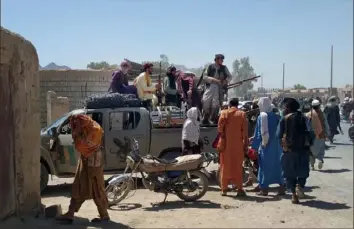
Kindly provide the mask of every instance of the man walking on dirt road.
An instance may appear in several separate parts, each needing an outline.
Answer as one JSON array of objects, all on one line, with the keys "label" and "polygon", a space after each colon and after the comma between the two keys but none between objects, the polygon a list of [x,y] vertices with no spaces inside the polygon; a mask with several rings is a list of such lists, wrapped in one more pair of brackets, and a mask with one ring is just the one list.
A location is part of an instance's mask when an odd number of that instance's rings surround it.
[{"label": "man walking on dirt road", "polygon": [[220,154],[220,171],[221,195],[226,196],[229,182],[236,186],[237,190],[237,196],[245,196],[246,194],[243,189],[243,163],[245,151],[248,147],[248,124],[245,112],[241,111],[237,109],[239,103],[237,98],[233,98],[229,103],[229,109],[222,111],[218,122],[218,126],[219,140],[217,148]]},{"label": "man walking on dirt road", "polygon": [[75,148],[80,152],[81,156],[78,164],[77,169],[72,187],[72,196],[69,207],[68,212],[56,218],[59,223],[70,224],[73,222],[75,212],[78,212],[85,200],[93,199],[97,207],[99,214],[99,218],[94,218],[91,222],[96,223],[104,221],[109,221],[110,219],[107,209],[108,209],[108,201],[105,192],[103,166],[103,156],[101,150],[101,144],[103,133],[103,131],[99,124],[92,120],[88,115],[75,115],[70,118],[70,124],[72,131],[72,136],[75,144]]}]

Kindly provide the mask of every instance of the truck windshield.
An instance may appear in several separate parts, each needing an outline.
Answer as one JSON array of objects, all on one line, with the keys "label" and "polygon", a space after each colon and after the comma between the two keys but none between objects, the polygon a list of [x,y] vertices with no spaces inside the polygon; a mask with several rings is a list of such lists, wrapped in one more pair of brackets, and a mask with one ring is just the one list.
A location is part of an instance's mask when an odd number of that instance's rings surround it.
[{"label": "truck windshield", "polygon": [[50,126],[47,127],[42,129],[42,132],[44,132],[54,127],[57,127],[68,118],[71,114],[72,113],[68,113],[66,114],[57,120],[53,122]]},{"label": "truck windshield", "polygon": [[84,113],[84,111],[79,109],[78,110],[74,110],[70,112],[63,115],[62,117],[55,121],[50,125],[49,126],[42,129],[41,132],[42,133],[49,130],[54,127],[57,127],[66,120],[67,120],[70,115],[73,115],[80,114]]}]

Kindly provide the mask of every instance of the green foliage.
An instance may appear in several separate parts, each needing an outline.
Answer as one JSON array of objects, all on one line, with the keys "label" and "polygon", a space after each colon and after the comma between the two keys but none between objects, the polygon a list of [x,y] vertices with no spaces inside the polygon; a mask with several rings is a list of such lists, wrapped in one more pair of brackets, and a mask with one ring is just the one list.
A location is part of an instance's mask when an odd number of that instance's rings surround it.
[{"label": "green foliage", "polygon": [[87,68],[89,69],[100,70],[106,70],[117,69],[118,67],[118,65],[116,64],[111,65],[107,62],[105,61],[101,61],[99,62],[89,62],[91,63],[87,64]]},{"label": "green foliage", "polygon": [[294,87],[294,89],[299,90],[303,90],[307,88],[303,85],[299,84],[295,84]]},{"label": "green foliage", "polygon": [[[252,77],[255,76],[254,70],[250,63],[250,61],[249,57],[242,57],[244,58],[237,59],[234,61],[232,67],[233,67],[233,71],[232,72],[233,78],[231,82],[236,82],[244,80]],[[254,85],[251,81],[246,81],[248,82],[245,82],[240,86],[230,90],[237,96],[245,96],[249,93],[248,92],[252,90]]]}]

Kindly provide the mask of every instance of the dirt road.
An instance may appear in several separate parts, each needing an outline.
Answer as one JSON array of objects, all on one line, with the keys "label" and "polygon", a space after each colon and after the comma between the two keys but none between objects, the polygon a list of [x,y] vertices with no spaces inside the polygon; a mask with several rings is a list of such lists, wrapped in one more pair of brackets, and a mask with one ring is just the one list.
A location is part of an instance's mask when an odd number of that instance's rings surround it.
[{"label": "dirt road", "polygon": [[[298,205],[291,204],[289,195],[282,198],[275,196],[276,189],[267,197],[259,197],[250,192],[246,198],[235,198],[235,193],[231,193],[226,197],[221,197],[217,186],[212,186],[203,199],[197,202],[189,204],[179,201],[177,197],[170,195],[166,204],[158,207],[152,207],[151,202],[163,201],[163,195],[154,193],[140,188],[128,199],[123,202],[120,207],[113,207],[109,212],[112,220],[111,224],[96,228],[124,228],[128,226],[132,228],[217,228],[279,227],[284,228],[290,227],[323,228],[353,228],[353,146],[348,139],[347,133],[343,136],[338,136],[336,144],[326,151],[325,165],[321,171],[311,171],[306,190],[308,196]],[[42,202],[46,205],[61,204],[64,212],[67,208],[69,203],[70,185],[53,185],[43,195]],[[87,201],[77,215],[79,217],[71,228],[94,228],[87,220],[96,217],[97,211],[92,201]],[[41,220],[39,225],[53,226],[52,220]],[[55,180],[54,183],[63,182],[69,182],[69,180]],[[347,130],[348,126],[344,124],[343,130]]]}]

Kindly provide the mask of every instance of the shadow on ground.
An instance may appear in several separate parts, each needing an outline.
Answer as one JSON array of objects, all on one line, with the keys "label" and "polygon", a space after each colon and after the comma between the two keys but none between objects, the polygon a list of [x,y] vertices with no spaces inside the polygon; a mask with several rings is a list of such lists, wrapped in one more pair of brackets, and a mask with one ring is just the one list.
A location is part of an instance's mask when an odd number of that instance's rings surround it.
[{"label": "shadow on ground", "polygon": [[132,229],[128,226],[117,222],[111,221],[104,223],[91,223],[89,219],[79,217],[75,217],[73,224],[61,224],[55,221],[55,219],[36,218],[30,218],[23,220],[15,219],[11,219],[0,223],[0,228],[16,228],[37,229],[57,228],[64,229],[85,229],[90,228],[113,229]]},{"label": "shadow on ground", "polygon": [[165,203],[156,205],[151,204],[153,205],[151,207],[147,207],[143,209],[146,211],[159,211],[175,209],[191,208],[202,209],[216,209],[221,208],[221,204],[212,202],[210,201],[197,201],[193,202],[175,201],[166,201]]},{"label": "shadow on ground", "polygon": [[350,209],[351,207],[344,203],[333,203],[320,200],[308,200],[310,201],[300,202],[301,205],[310,207],[325,210],[339,210]]},{"label": "shadow on ground", "polygon": [[142,205],[137,203],[120,203],[116,205],[114,205],[109,207],[110,210],[115,211],[128,211],[140,208],[142,207]]},{"label": "shadow on ground", "polygon": [[325,156],[324,159],[342,159],[342,157],[337,157],[333,156],[335,157],[329,156]]},{"label": "shadow on ground", "polygon": [[48,185],[45,189],[41,194],[41,197],[59,197],[57,196],[71,197],[71,192],[72,184],[71,184],[63,183],[65,184],[53,185]]},{"label": "shadow on ground", "polygon": [[261,203],[266,202],[279,201],[283,198],[281,197],[283,196],[273,195],[270,193],[269,192],[268,196],[259,196],[255,194],[256,195],[251,195],[247,194],[247,196],[242,197],[238,197],[237,198],[236,193],[233,197],[237,200],[241,201],[245,201]]},{"label": "shadow on ground", "polygon": [[339,173],[349,172],[353,170],[347,169],[328,169],[326,170],[318,170],[319,172],[326,173],[330,173],[334,174]]},{"label": "shadow on ground", "polygon": [[76,216],[72,225],[63,225],[59,223],[57,223],[53,218],[53,224],[56,225],[61,228],[73,228],[77,229],[82,228],[84,229],[91,228],[95,227],[103,229],[111,229],[115,228],[120,229],[130,229],[130,227],[128,226],[117,222],[111,221],[103,223],[91,223],[89,219],[85,218],[77,217]]},{"label": "shadow on ground", "polygon": [[321,187],[317,186],[305,186],[304,191],[305,193],[310,192],[311,192],[315,189],[319,189]]},{"label": "shadow on ground", "polygon": [[[41,197],[45,197],[43,198],[50,197],[59,197],[57,196],[71,197],[71,192],[72,184],[70,183],[63,183],[65,184],[52,185],[48,185],[45,189],[41,194]],[[143,189],[145,188],[143,184],[142,185],[142,180],[143,179],[140,178],[136,179],[136,184],[133,189]],[[108,181],[109,181],[108,179],[105,183],[106,187],[108,185]]]},{"label": "shadow on ground", "polygon": [[345,146],[353,146],[353,143],[344,143],[338,142],[334,142],[333,145],[336,145],[340,146],[338,145]]}]

